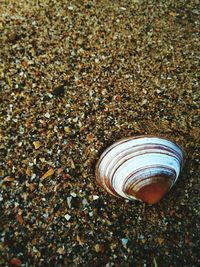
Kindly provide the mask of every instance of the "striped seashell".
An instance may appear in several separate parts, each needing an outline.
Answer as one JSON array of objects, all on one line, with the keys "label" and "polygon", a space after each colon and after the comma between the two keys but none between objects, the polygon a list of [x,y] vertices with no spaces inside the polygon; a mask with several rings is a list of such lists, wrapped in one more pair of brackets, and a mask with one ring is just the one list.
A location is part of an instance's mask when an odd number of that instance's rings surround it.
[{"label": "striped seashell", "polygon": [[157,203],[170,189],[173,186],[177,179],[183,166],[184,158],[184,152],[178,145],[168,140],[159,137],[149,136],[139,136],[122,139],[115,143],[105,150],[105,151],[101,156],[96,166],[96,178],[98,183],[110,193],[113,195],[123,197],[127,199],[137,199],[145,202],[149,204]]}]

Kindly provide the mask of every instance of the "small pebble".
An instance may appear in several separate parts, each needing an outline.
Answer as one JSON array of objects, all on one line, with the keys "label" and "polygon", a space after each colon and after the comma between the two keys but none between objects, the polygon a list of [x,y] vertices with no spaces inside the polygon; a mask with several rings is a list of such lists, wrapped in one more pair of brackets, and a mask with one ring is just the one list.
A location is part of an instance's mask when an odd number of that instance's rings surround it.
[{"label": "small pebble", "polygon": [[67,214],[63,217],[68,221],[69,221],[71,217],[69,214]]},{"label": "small pebble", "polygon": [[127,245],[128,241],[128,238],[122,238],[121,240],[123,245]]},{"label": "small pebble", "polygon": [[44,114],[45,117],[49,119],[50,118],[50,114],[48,112]]},{"label": "small pebble", "polygon": [[85,206],[89,205],[88,201],[84,198],[82,201],[83,206],[85,207]]},{"label": "small pebble", "polygon": [[41,143],[40,141],[34,141],[33,143],[34,147],[36,150],[40,148],[42,144]]},{"label": "small pebble", "polygon": [[15,257],[10,260],[11,265],[16,266],[21,266],[22,262],[19,258],[15,258]]},{"label": "small pebble", "polygon": [[73,10],[75,8],[72,6],[68,6],[69,11],[70,10]]},{"label": "small pebble", "polygon": [[67,197],[67,199],[68,207],[71,208],[71,203],[72,197]]},{"label": "small pebble", "polygon": [[73,197],[76,197],[77,196],[76,193],[72,192],[69,194]]},{"label": "small pebble", "polygon": [[92,196],[93,200],[97,200],[99,197],[100,196],[94,195]]},{"label": "small pebble", "polygon": [[52,95],[56,96],[60,96],[64,94],[65,93],[65,89],[63,85],[57,87],[53,90]]}]

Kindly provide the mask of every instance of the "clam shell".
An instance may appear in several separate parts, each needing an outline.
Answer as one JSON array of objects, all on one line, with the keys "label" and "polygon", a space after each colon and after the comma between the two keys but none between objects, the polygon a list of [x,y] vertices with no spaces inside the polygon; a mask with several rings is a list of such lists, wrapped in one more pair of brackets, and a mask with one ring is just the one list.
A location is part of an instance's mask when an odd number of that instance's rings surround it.
[{"label": "clam shell", "polygon": [[96,166],[96,178],[99,185],[100,185],[113,195],[129,199],[138,199],[150,204],[153,204],[159,201],[174,184],[179,176],[180,173],[183,166],[184,158],[184,152],[178,145],[173,142],[163,138],[151,136],[138,136],[136,137],[131,137],[120,140],[107,148],[100,158]]}]

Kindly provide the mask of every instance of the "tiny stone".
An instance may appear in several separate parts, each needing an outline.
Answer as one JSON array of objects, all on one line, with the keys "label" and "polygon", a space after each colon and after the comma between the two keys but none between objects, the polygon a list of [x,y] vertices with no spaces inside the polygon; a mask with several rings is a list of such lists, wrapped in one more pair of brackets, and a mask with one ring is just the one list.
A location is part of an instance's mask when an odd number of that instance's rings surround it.
[{"label": "tiny stone", "polygon": [[64,216],[67,221],[69,221],[71,217],[69,214],[67,214]]},{"label": "tiny stone", "polygon": [[46,173],[45,172],[41,178],[41,180],[43,180],[54,174],[54,172],[55,172],[53,168],[50,168]]},{"label": "tiny stone", "polygon": [[34,180],[36,178],[36,174],[34,172],[31,176],[31,180]]},{"label": "tiny stone", "polygon": [[63,85],[57,87],[53,90],[52,94],[55,96],[59,96],[64,94],[65,93],[65,89]]},{"label": "tiny stone", "polygon": [[67,203],[69,208],[71,208],[71,203],[72,197],[67,197]]},{"label": "tiny stone", "polygon": [[69,134],[70,132],[70,128],[68,127],[64,127],[64,129],[65,133]]},{"label": "tiny stone", "polygon": [[64,254],[65,250],[64,252],[64,248],[61,247],[57,249],[57,252],[60,254]]},{"label": "tiny stone", "polygon": [[8,37],[8,39],[7,37],[8,42],[14,43],[18,41],[20,38],[20,37],[16,32],[12,32]]},{"label": "tiny stone", "polygon": [[4,182],[13,182],[14,180],[14,178],[9,176],[8,176],[4,178],[3,181]]},{"label": "tiny stone", "polygon": [[10,264],[16,266],[21,266],[22,263],[20,259],[18,258],[14,258],[16,257],[12,258],[10,261]]},{"label": "tiny stone", "polygon": [[147,103],[147,99],[145,99],[142,101],[142,105],[148,104]]},{"label": "tiny stone", "polygon": [[46,94],[51,98],[54,96],[50,93]]},{"label": "tiny stone", "polygon": [[75,8],[72,6],[68,6],[69,11],[70,10],[73,10]]},{"label": "tiny stone", "polygon": [[160,90],[158,89],[155,91],[159,94],[163,91]]},{"label": "tiny stone", "polygon": [[89,212],[89,216],[92,217],[93,216],[93,212],[91,212],[93,211]]},{"label": "tiny stone", "polygon": [[121,240],[123,245],[127,245],[128,241],[128,238],[122,238]]},{"label": "tiny stone", "polygon": [[139,239],[142,239],[140,240],[144,239],[144,235],[142,233],[139,237]]},{"label": "tiny stone", "polygon": [[84,198],[82,202],[82,203],[84,207],[89,204],[87,200]]},{"label": "tiny stone", "polygon": [[98,253],[100,250],[100,245],[98,244],[96,244],[95,247],[94,247],[96,252]]},{"label": "tiny stone", "polygon": [[33,143],[34,147],[36,150],[40,148],[41,146],[41,145],[40,141],[34,141]]},{"label": "tiny stone", "polygon": [[45,117],[49,119],[50,118],[50,114],[48,112],[44,114]]},{"label": "tiny stone", "polygon": [[100,196],[94,195],[92,196],[93,200],[97,200],[99,197]]}]

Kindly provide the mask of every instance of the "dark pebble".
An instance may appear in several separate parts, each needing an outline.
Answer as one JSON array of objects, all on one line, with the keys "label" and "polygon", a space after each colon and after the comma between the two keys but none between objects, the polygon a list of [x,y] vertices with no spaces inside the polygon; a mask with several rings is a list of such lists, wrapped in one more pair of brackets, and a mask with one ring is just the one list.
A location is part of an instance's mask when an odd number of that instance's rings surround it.
[{"label": "dark pebble", "polygon": [[64,94],[65,93],[65,89],[63,85],[62,85],[58,87],[53,90],[52,94],[55,96],[60,96]]}]

